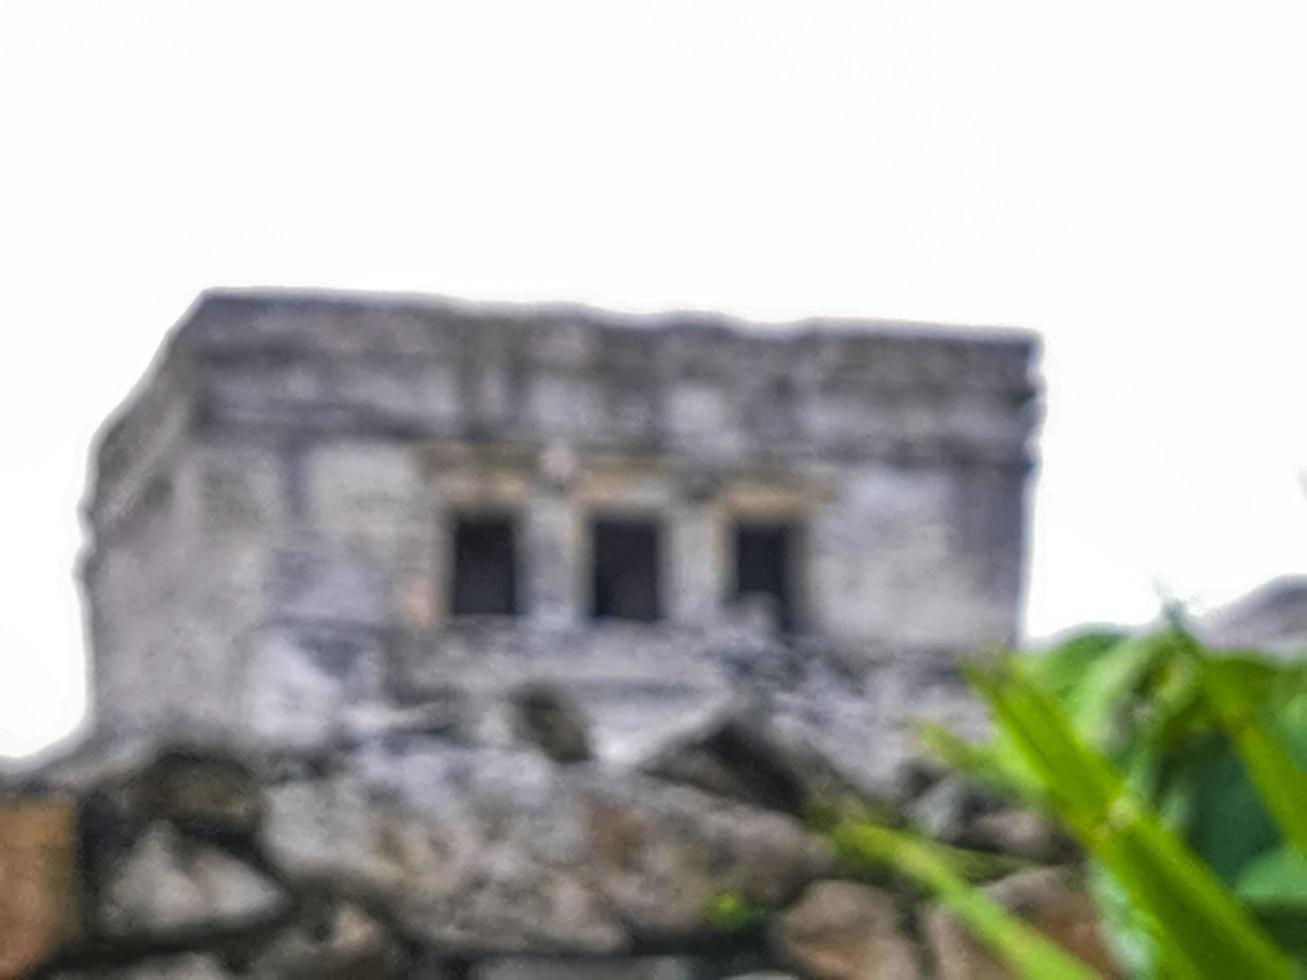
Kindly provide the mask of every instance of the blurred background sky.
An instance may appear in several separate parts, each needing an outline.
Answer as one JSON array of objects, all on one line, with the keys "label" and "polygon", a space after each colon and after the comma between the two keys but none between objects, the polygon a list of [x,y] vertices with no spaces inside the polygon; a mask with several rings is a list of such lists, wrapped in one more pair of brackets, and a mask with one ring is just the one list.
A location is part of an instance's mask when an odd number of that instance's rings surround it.
[{"label": "blurred background sky", "polygon": [[82,532],[76,517],[92,433],[142,374],[166,329],[207,285],[273,284],[433,292],[477,299],[574,300],[620,309],[704,308],[771,320],[824,314],[1024,326],[1043,332],[1047,409],[1035,503],[1028,632],[1039,636],[1085,620],[1145,621],[1165,594],[1205,608],[1306,563],[1302,375],[1307,347],[1307,144],[1303,133],[1307,7],[1295,2],[1206,3],[876,0],[396,3],[0,0],[0,311],[5,369],[0,390],[4,459],[0,498],[0,754],[30,751],[71,728],[82,711],[81,615],[72,575]]}]

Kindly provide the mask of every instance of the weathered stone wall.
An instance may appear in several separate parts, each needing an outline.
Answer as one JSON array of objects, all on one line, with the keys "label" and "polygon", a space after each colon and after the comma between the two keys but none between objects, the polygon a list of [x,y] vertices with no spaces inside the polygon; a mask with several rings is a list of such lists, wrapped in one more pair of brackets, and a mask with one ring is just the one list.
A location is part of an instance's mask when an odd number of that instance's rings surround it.
[{"label": "weathered stone wall", "polygon": [[[722,686],[716,651],[731,644],[733,611],[723,608],[730,574],[729,527],[738,518],[790,518],[804,525],[800,583],[803,635],[854,663],[936,661],[1012,639],[1019,611],[1033,386],[1030,337],[1009,333],[975,335],[902,325],[811,324],[766,331],[707,317],[623,318],[579,310],[520,311],[390,299],[218,293],[203,298],[172,338],[154,374],[103,439],[89,515],[95,539],[85,569],[92,625],[96,712],[109,729],[214,729],[298,740],[324,737],[350,709],[373,700],[412,701],[461,678],[459,663],[516,655],[527,673],[620,674],[632,648],[661,649],[661,670],[677,672],[693,703]],[[666,621],[642,635],[592,627],[586,614],[587,518],[597,510],[656,514],[662,525]],[[518,514],[524,615],[509,629],[471,630],[449,619],[449,514],[459,508],[497,505]]]},{"label": "weathered stone wall", "polygon": [[798,815],[866,802],[881,816],[952,844],[989,851],[990,895],[1109,976],[1115,975],[1068,844],[1040,820],[927,768],[903,772],[889,795],[865,797],[848,769],[863,740],[837,737],[821,748],[811,726],[838,737],[840,704],[858,702],[851,678],[750,678],[736,688],[742,700],[622,764],[587,758],[588,721],[558,688],[539,687],[517,699],[509,732],[485,740],[479,704],[452,698],[438,712],[396,713],[329,749],[240,752],[228,744],[152,746],[143,741],[100,739],[26,774],[0,775],[0,976],[71,980],[171,978],[424,978],[428,980],[511,980],[525,978],[861,980],[865,977],[1001,978],[1007,976],[961,926],[906,883],[841,861],[817,826]]},{"label": "weathered stone wall", "polygon": [[[88,514],[94,538],[84,566],[92,627],[97,725],[69,756],[0,779],[0,978],[295,978],[697,980],[1003,977],[962,927],[908,886],[841,861],[812,815],[874,812],[941,841],[993,852],[993,896],[1112,976],[1069,846],[1045,824],[915,760],[911,726],[933,718],[968,736],[985,725],[956,678],[960,654],[1012,638],[1019,606],[1032,382],[1029,337],[822,324],[766,333],[695,315],[633,321],[579,310],[513,311],[389,299],[218,294],[201,301],[169,343],[155,372],[103,439]],[[665,614],[654,623],[592,620],[587,607],[588,521],[596,511],[658,515]],[[450,513],[493,505],[517,515],[523,616],[450,616]],[[800,628],[782,636],[763,603],[727,604],[732,522],[752,517],[801,524]]]}]

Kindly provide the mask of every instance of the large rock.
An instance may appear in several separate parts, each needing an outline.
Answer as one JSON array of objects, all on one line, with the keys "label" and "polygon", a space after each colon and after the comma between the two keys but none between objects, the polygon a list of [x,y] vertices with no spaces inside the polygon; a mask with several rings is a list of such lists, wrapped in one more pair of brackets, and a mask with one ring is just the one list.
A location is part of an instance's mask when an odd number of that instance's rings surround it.
[{"label": "large rock", "polygon": [[962,839],[966,846],[983,849],[1037,863],[1051,864],[1067,860],[1075,851],[1073,844],[1048,821],[1031,810],[1005,808],[975,816]]},{"label": "large rock", "polygon": [[811,884],[801,899],[774,922],[770,933],[777,955],[818,980],[860,980],[873,976],[882,980],[915,980],[920,974],[916,949],[905,931],[902,914],[893,896],[882,890],[844,881],[824,881]]},{"label": "large rock", "polygon": [[[1021,918],[1104,977],[1121,976],[1102,937],[1096,908],[1074,874],[1060,869],[1036,869],[1017,873],[986,887],[984,892],[1001,906]],[[928,944],[939,980],[1005,980],[1016,976],[995,960],[962,923],[942,907],[933,906],[922,917],[924,935]]]},{"label": "large rock", "polygon": [[824,845],[807,835],[800,823],[789,817],[712,797],[688,787],[665,786],[646,780],[607,781],[595,779],[578,787],[588,820],[586,875],[638,935],[653,938],[687,937],[709,930],[708,911],[714,899],[724,893],[736,894],[749,904],[776,909],[791,899],[807,883],[834,870],[834,860]]},{"label": "large rock", "polygon": [[263,874],[214,847],[186,839],[165,823],[152,826],[128,852],[117,857],[99,887],[98,923],[103,934],[116,937],[160,937],[233,930],[271,919],[286,909],[287,897],[279,886]]},{"label": "large rock", "polygon": [[708,911],[715,896],[729,890],[759,904],[777,906],[832,866],[831,854],[793,819],[597,765],[556,766],[534,754],[444,750],[356,760],[350,769],[323,778],[293,780],[270,788],[263,838],[268,855],[294,879],[333,881],[373,898],[418,939],[458,952],[612,954],[625,948],[633,936],[688,937],[710,931]]},{"label": "large rock", "polygon": [[628,936],[616,914],[583,882],[576,866],[581,850],[576,817],[554,791],[548,762],[523,753],[504,759],[493,754],[437,752],[400,760],[378,760],[375,772],[347,771],[317,779],[297,779],[270,788],[263,838],[268,855],[294,880],[330,881],[382,904],[418,939],[455,950],[519,952],[537,949],[605,953],[623,948]]},{"label": "large rock", "polygon": [[403,980],[411,975],[409,959],[402,947],[375,918],[356,905],[349,903],[309,902],[298,920],[281,932],[257,956],[246,972],[258,980],[348,980],[365,977],[375,980]]},{"label": "large rock", "polygon": [[637,764],[641,772],[665,780],[696,786],[713,794],[730,797],[765,808],[800,815],[817,805],[857,793],[852,782],[802,739],[775,729],[762,707],[733,702],[673,736]]},{"label": "large rock", "polygon": [[971,827],[982,814],[987,799],[973,782],[957,775],[948,775],[931,786],[905,806],[905,815],[910,825],[919,832],[936,840],[952,844],[963,844]]},{"label": "large rock", "polygon": [[261,815],[261,788],[254,772],[249,766],[233,758],[191,750],[176,749],[161,753],[141,772],[128,781],[126,795],[137,810],[147,818],[169,820],[194,833],[222,836],[245,836],[254,833]]},{"label": "large rock", "polygon": [[595,960],[571,959],[547,959],[536,957],[518,957],[489,959],[478,963],[471,969],[470,980],[696,980],[700,975],[696,961],[681,957],[656,956],[632,958]]},{"label": "large rock", "polygon": [[511,701],[515,709],[517,731],[520,737],[534,745],[557,763],[581,762],[592,758],[587,721],[579,705],[561,688],[541,683],[526,684],[513,693]]},{"label": "large rock", "polygon": [[76,863],[75,811],[71,801],[55,797],[20,799],[0,799],[0,977],[17,976],[36,964],[78,932],[78,886]]},{"label": "large rock", "polygon": [[132,964],[114,968],[95,967],[62,971],[53,975],[52,980],[232,980],[234,974],[229,971],[213,956],[197,954],[183,954],[148,959]]}]

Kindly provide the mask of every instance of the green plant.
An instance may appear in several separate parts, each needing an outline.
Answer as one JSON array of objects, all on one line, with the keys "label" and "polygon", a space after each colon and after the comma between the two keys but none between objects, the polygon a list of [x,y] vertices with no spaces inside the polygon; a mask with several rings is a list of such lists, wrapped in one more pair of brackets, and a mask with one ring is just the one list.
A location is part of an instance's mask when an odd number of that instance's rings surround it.
[{"label": "green plant", "polygon": [[[1307,779],[1307,668],[1250,654],[1215,655],[1178,628],[1149,638],[1090,633],[1043,655],[998,657],[970,671],[971,684],[989,705],[996,733],[986,745],[970,745],[937,728],[923,732],[927,743],[941,758],[1058,821],[1083,844],[1103,912],[1112,927],[1116,948],[1133,975],[1171,977],[1291,977],[1307,948]],[[923,864],[921,848],[881,827],[860,837],[874,856],[949,900],[982,940],[1025,977],[1075,976],[1063,962],[1020,955],[1031,943],[1009,928],[995,932],[995,911],[968,898],[958,905],[958,878],[937,851]],[[857,825],[853,821],[833,832],[836,843],[856,839]]]},{"label": "green plant", "polygon": [[755,928],[765,921],[768,912],[766,908],[751,901],[741,893],[733,890],[724,890],[713,896],[709,903],[706,914],[707,921],[712,928],[723,933],[736,933]]}]

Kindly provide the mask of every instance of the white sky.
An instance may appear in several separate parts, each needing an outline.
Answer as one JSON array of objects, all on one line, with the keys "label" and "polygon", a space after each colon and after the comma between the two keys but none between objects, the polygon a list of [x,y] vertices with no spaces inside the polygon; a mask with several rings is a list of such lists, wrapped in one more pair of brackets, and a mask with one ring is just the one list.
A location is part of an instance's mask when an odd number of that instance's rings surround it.
[{"label": "white sky", "polygon": [[1307,539],[1300,377],[1307,348],[1307,149],[1304,145],[1307,9],[1300,1],[1269,3],[876,0],[396,3],[0,0],[0,326],[7,369],[0,396],[5,462],[0,498],[0,754],[28,751],[69,730],[83,708],[80,611],[71,573],[81,534],[75,519],[92,432],[141,375],[163,333],[201,289],[212,284],[281,284],[429,291],[475,298],[577,300],[618,308],[702,307],[764,318],[843,314],[1029,326],[1044,332],[1048,404],[1035,517],[1029,628],[1036,635],[1089,619],[1145,620],[1156,611],[1158,590],[1202,604],[1224,600],[1274,574],[1303,570]]}]

